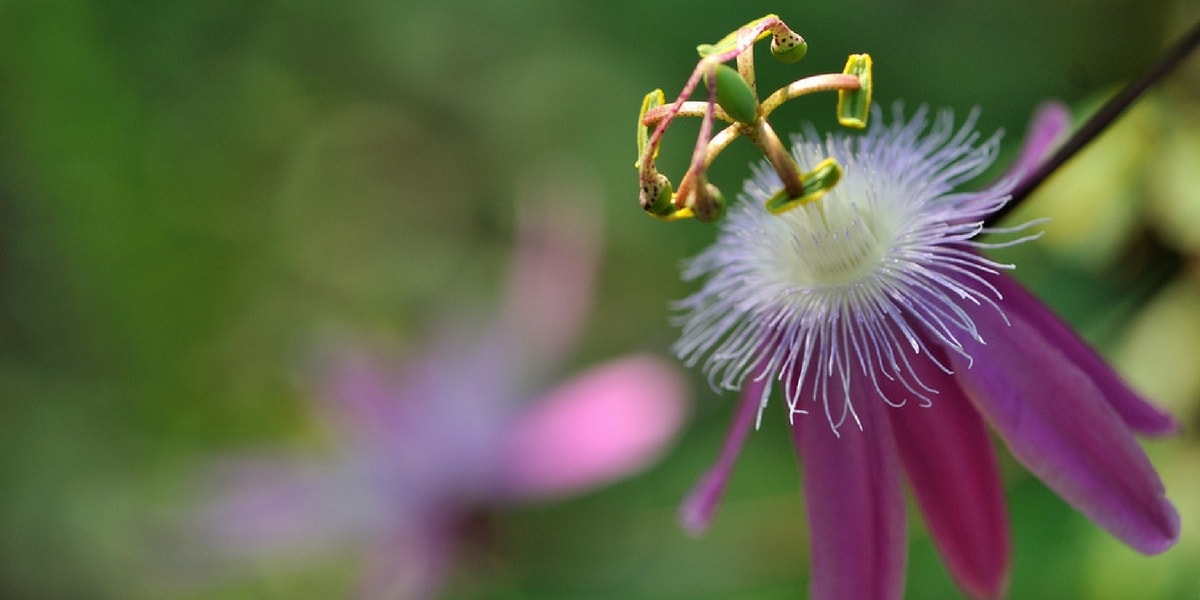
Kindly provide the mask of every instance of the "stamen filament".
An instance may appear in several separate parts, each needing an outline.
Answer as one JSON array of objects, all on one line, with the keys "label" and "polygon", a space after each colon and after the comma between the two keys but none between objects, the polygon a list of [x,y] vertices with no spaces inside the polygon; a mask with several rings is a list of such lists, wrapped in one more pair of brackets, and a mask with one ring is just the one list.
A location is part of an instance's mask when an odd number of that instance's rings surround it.
[{"label": "stamen filament", "polygon": [[859,89],[860,82],[857,76],[840,73],[830,73],[806,77],[793,82],[787,86],[776,91],[762,102],[764,116],[768,115],[785,102],[812,93],[830,91],[850,91]]},{"label": "stamen filament", "polygon": [[[675,116],[690,117],[703,117],[708,108],[708,102],[704,101],[687,101],[682,104],[679,110],[675,112]],[[671,105],[663,105],[651,109],[646,112],[642,120],[642,124],[646,126],[650,126],[655,124],[671,112]],[[729,123],[736,122],[718,105],[714,114],[716,118]]]}]

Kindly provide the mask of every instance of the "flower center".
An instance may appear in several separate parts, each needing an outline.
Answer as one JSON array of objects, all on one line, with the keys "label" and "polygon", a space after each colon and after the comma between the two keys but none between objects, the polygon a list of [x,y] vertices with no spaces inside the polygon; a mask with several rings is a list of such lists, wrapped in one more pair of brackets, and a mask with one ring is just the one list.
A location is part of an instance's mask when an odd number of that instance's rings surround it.
[{"label": "flower center", "polygon": [[762,247],[772,249],[771,268],[788,288],[824,288],[841,287],[870,276],[881,263],[893,236],[894,228],[888,226],[889,219],[879,211],[880,207],[849,177],[823,199],[776,217],[770,225]]},{"label": "flower center", "polygon": [[1009,266],[985,258],[977,251],[995,245],[974,241],[985,218],[1006,204],[1008,188],[996,185],[979,192],[954,192],[957,185],[982,173],[997,155],[998,137],[980,143],[973,129],[974,116],[956,130],[949,112],[940,112],[931,127],[924,108],[906,122],[897,107],[892,125],[875,124],[864,136],[827,135],[823,141],[810,129],[793,145],[793,158],[801,170],[832,156],[842,166],[842,176],[823,196],[780,211],[771,210],[783,185],[774,165],[759,163],[713,245],[688,263],[684,278],[706,280],[701,290],[678,304],[683,332],[674,349],[690,365],[701,364],[713,384],[758,395],[759,409],[766,404],[772,382],[781,382],[792,415],[820,408],[835,431],[849,420],[858,422],[851,396],[896,405],[912,400],[928,405],[937,391],[917,373],[950,372],[945,360],[936,356],[935,348],[970,362],[965,340],[983,341],[973,320],[980,310],[1000,312],[998,291],[986,278]]}]

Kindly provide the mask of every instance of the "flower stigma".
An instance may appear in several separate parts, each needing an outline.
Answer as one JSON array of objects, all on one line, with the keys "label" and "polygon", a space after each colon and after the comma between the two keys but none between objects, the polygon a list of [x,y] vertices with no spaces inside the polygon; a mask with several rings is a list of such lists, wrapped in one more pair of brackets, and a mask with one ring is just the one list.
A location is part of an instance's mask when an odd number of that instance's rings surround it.
[{"label": "flower stigma", "polygon": [[[850,54],[843,72],[806,76],[777,90],[761,101],[757,95],[753,43],[771,36],[771,54],[778,60],[788,64],[798,61],[807,53],[807,43],[773,13],[749,23],[714,44],[701,44],[697,49],[700,59],[675,102],[667,104],[662,89],[655,89],[644,97],[637,122],[637,159],[634,165],[639,174],[639,205],[650,215],[666,222],[693,218],[705,222],[716,222],[724,216],[727,204],[721,191],[707,179],[707,170],[715,158],[737,137],[745,137],[757,146],[779,176],[780,189],[765,199],[765,208],[776,215],[817,200],[841,178],[840,164],[830,157],[819,162],[811,171],[801,172],[766,118],[785,102],[811,93],[837,91],[837,120],[842,126],[858,129],[866,128],[873,91],[872,60],[868,54]],[[700,131],[689,166],[677,188],[655,166],[663,135],[674,118],[681,117],[702,117]],[[686,101],[702,82],[707,89],[706,102]],[[725,121],[730,125],[713,134],[715,120]],[[737,69],[723,64],[736,59]]]}]

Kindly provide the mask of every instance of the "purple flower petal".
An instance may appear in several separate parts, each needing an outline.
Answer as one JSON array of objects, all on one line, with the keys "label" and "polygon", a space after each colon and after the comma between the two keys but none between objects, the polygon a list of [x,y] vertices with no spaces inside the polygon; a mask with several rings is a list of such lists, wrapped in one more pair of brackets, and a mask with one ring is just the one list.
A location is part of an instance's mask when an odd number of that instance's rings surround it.
[{"label": "purple flower petal", "polygon": [[903,594],[906,553],[906,516],[899,462],[890,424],[885,414],[886,406],[875,393],[864,390],[865,377],[855,377],[851,387],[851,395],[862,425],[861,431],[851,421],[836,434],[820,410],[796,417],[792,430],[803,473],[803,483],[811,534],[811,572],[810,597],[823,600],[871,600],[900,599]]},{"label": "purple flower petal", "polygon": [[211,549],[230,557],[265,557],[275,555],[319,554],[333,550],[340,544],[369,530],[371,519],[378,513],[365,500],[359,490],[345,481],[344,473],[335,469],[288,459],[265,458],[256,460],[244,459],[218,465],[208,477],[202,478],[202,488],[209,497],[185,515],[183,525],[205,550]]},{"label": "purple flower petal", "polygon": [[1109,384],[1080,368],[1078,362],[1087,359],[1075,348],[1058,346],[1058,341],[1043,325],[1039,306],[1032,314],[1027,303],[1004,302],[1011,326],[990,306],[977,306],[972,315],[986,346],[966,338],[964,348],[974,359],[974,364],[957,353],[948,353],[960,385],[993,428],[1003,437],[1015,457],[1071,505],[1130,546],[1148,555],[1163,552],[1179,538],[1179,517],[1167,498],[1161,481],[1131,432],[1099,386]]},{"label": "purple flower petal", "polygon": [[678,513],[681,524],[689,533],[699,534],[706,530],[714,517],[737,458],[755,422],[763,391],[770,381],[770,376],[757,379],[748,377],[740,394],[734,417],[717,461],[701,478],[689,493],[681,505]]},{"label": "purple flower petal", "polygon": [[507,485],[512,494],[525,497],[570,494],[607,483],[644,467],[661,452],[679,428],[687,411],[685,386],[676,369],[660,359],[642,356],[613,361],[592,369],[551,391],[517,422],[510,433],[504,459]]},{"label": "purple flower petal", "polygon": [[[404,425],[411,409],[401,387],[388,371],[384,369],[377,358],[360,349],[336,349],[329,352],[327,357],[319,360],[319,368],[324,370],[320,381],[322,388],[315,398],[329,420],[337,424],[341,433],[349,439],[365,438],[374,441],[396,434]],[[409,368],[414,373],[426,365],[419,362]],[[418,382],[418,377],[410,377]]]},{"label": "purple flower petal", "polygon": [[1071,126],[1071,113],[1064,104],[1054,101],[1047,101],[1040,105],[1036,110],[1029,126],[1021,149],[1000,180],[1016,177],[1016,184],[1029,175],[1047,155],[1064,132]]},{"label": "purple flower petal", "polygon": [[[939,391],[928,408],[920,406],[911,398],[906,406],[888,411],[894,430],[899,451],[916,499],[940,554],[957,584],[972,598],[999,598],[1005,594],[1010,560],[1010,544],[1003,492],[990,437],[981,417],[953,379],[930,361],[918,356],[912,363],[915,372],[922,382]],[[897,381],[881,381],[883,391],[896,401],[911,395]]]},{"label": "purple flower petal", "polygon": [[1069,356],[1076,366],[1084,371],[1129,427],[1140,433],[1152,435],[1164,435],[1179,432],[1179,424],[1171,415],[1151,404],[1129,388],[1114,370],[1084,341],[1048,308],[1008,275],[1002,274],[988,278],[1003,296],[1008,312],[1019,314],[1043,335],[1048,343],[1059,348],[1065,356]]}]

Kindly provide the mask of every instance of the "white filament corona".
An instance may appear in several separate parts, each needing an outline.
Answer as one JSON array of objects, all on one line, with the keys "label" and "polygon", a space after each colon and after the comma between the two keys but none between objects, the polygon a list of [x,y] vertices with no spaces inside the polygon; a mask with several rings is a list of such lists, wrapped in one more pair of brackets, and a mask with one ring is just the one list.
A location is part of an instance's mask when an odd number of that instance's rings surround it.
[{"label": "white filament corona", "polygon": [[[889,398],[880,390],[880,378],[898,381],[915,398],[926,405],[936,393],[915,374],[912,361],[929,360],[948,373],[949,369],[930,353],[925,340],[966,356],[961,339],[981,339],[964,305],[995,305],[1000,294],[979,275],[1012,267],[985,259],[975,250],[986,245],[975,240],[987,216],[1007,203],[1009,185],[1002,184],[977,192],[955,192],[954,187],[982,173],[995,159],[999,145],[999,133],[981,143],[974,129],[976,111],[956,130],[951,112],[942,110],[930,124],[925,106],[906,121],[898,104],[890,124],[883,124],[881,110],[874,108],[871,128],[863,135],[834,134],[823,140],[812,130],[794,140],[793,156],[804,171],[831,155],[843,166],[843,178],[824,198],[776,216],[764,210],[763,203],[784,186],[767,164],[759,165],[724,221],[714,244],[686,264],[684,278],[705,280],[701,290],[677,304],[683,333],[674,350],[691,367],[701,362],[713,386],[736,390],[750,378],[774,377],[781,380],[791,414],[806,413],[808,405],[821,408],[835,431],[849,418],[857,420],[849,393],[851,377],[866,377],[880,399],[897,406],[908,398]],[[772,386],[766,384],[760,403],[759,419]]]}]

